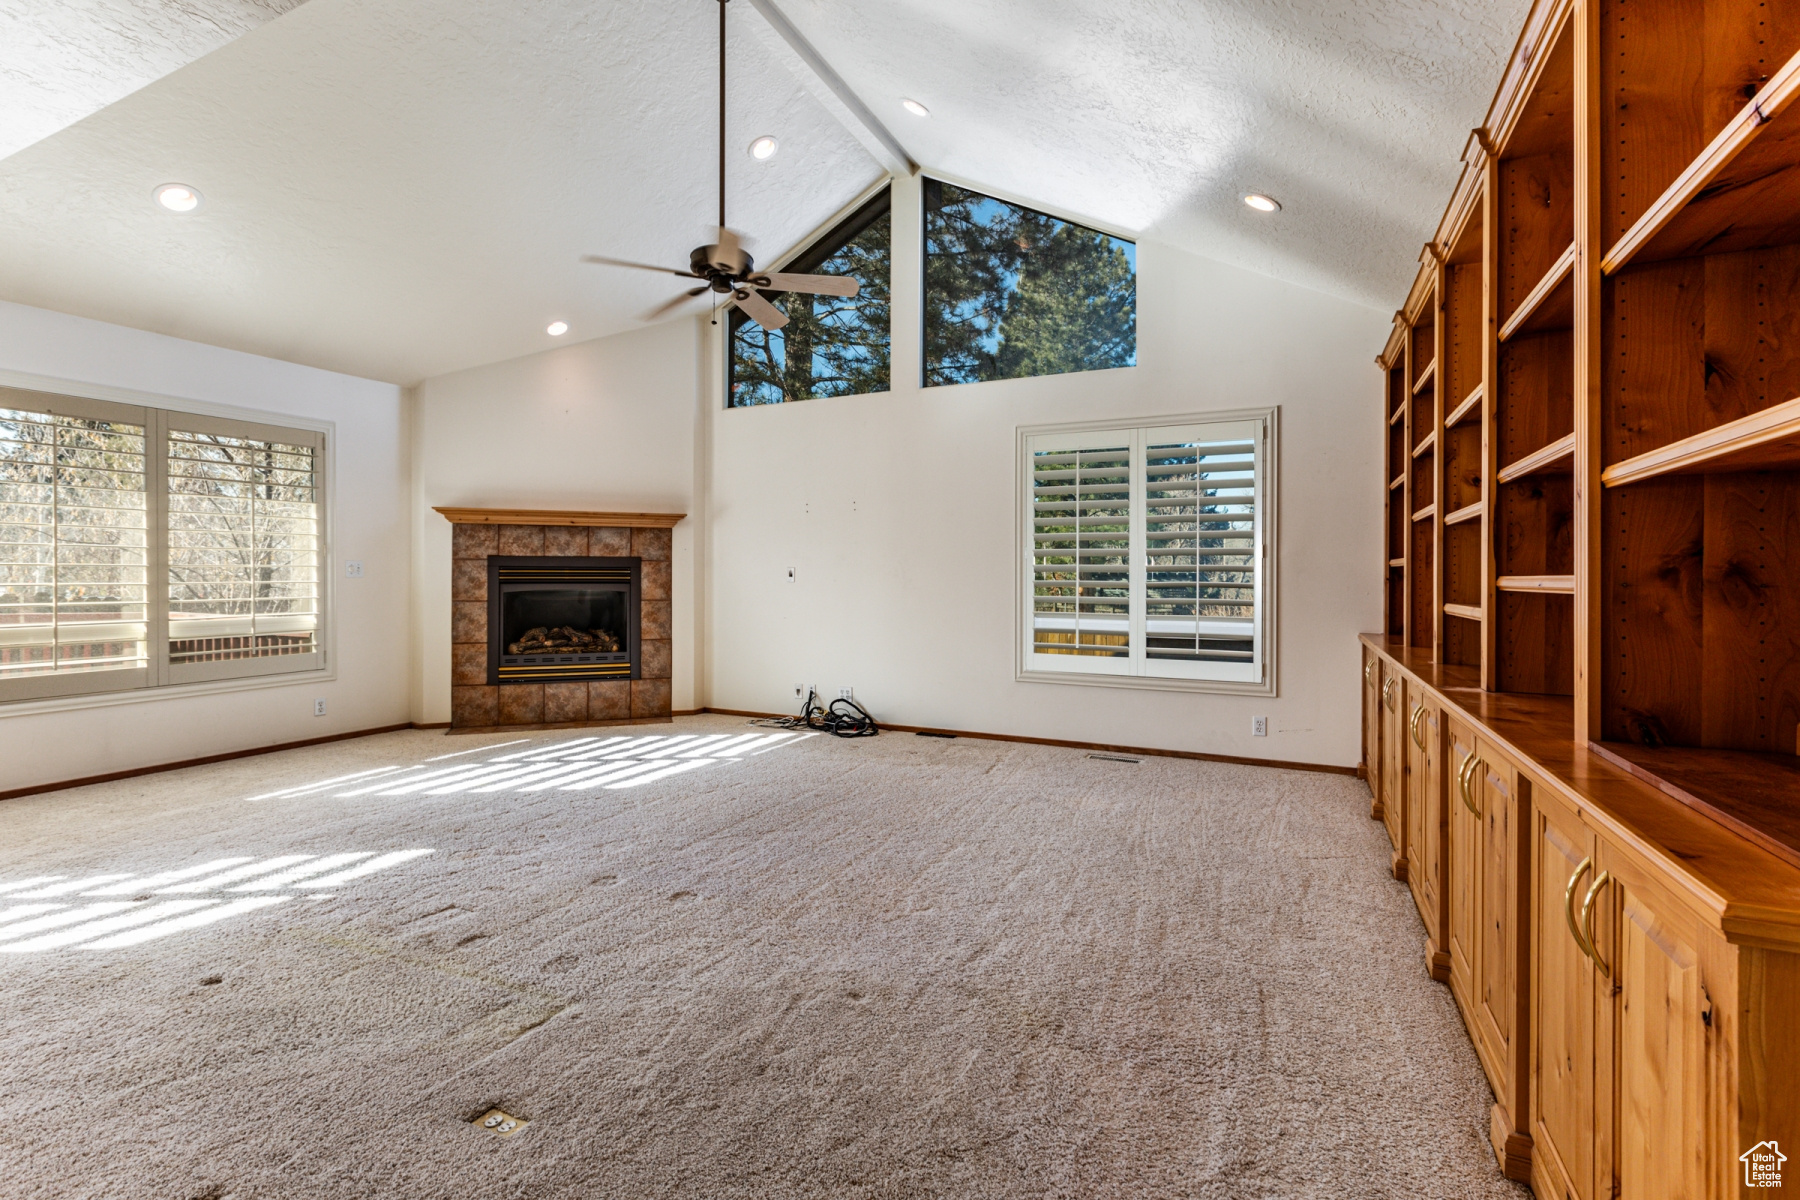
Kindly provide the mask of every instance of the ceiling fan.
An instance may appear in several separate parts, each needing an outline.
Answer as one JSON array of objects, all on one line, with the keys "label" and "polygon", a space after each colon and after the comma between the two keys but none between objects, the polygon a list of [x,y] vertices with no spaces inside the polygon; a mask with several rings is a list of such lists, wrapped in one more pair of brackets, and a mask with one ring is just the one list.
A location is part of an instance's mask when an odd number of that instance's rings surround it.
[{"label": "ceiling fan", "polygon": [[584,262],[646,270],[705,281],[645,314],[645,320],[658,318],[708,291],[730,297],[730,302],[765,330],[780,330],[789,318],[759,293],[763,290],[849,297],[857,296],[859,283],[851,277],[755,271],[753,258],[741,248],[739,235],[725,225],[726,107],[726,0],[719,1],[719,222],[716,242],[692,250],[688,269],[682,270],[597,255],[584,256]]}]

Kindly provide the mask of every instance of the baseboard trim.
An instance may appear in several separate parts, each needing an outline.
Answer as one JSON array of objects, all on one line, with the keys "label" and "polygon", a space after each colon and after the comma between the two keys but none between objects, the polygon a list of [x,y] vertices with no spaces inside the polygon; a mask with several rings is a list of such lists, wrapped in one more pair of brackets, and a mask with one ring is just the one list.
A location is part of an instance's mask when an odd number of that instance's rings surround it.
[{"label": "baseboard trim", "polygon": [[15,789],[0,791],[0,801],[198,766],[403,730],[437,728],[445,726],[404,722],[390,725],[195,758]]},{"label": "baseboard trim", "polygon": [[[1332,765],[1092,742],[1034,737],[932,727],[891,724],[883,722],[880,727],[890,731],[950,735],[955,737],[1108,752],[1179,758],[1190,760],[1344,775],[1354,777],[1359,775],[1359,767]],[[754,718],[780,718],[794,715],[707,707],[704,713]]]}]

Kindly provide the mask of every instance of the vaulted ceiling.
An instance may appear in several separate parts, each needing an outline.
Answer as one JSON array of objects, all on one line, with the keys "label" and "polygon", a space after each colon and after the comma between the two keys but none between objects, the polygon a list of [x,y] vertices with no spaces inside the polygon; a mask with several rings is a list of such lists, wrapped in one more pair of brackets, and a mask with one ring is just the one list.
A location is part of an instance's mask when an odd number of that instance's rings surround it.
[{"label": "vaulted ceiling", "polygon": [[[169,10],[224,13],[219,49],[191,37],[177,52],[94,51],[85,71],[110,82],[58,110],[81,118],[0,159],[0,297],[401,383],[545,348],[548,321],[569,321],[571,341],[629,329],[679,281],[579,263],[584,252],[680,264],[714,217],[716,7],[708,0],[308,0],[162,0]],[[922,167],[1381,308],[1395,306],[1445,199],[1468,127],[1482,117],[1527,1],[1460,0],[775,0],[792,25]],[[870,137],[747,3],[731,5],[731,218],[764,260],[788,248],[882,175]],[[66,58],[33,49],[5,67],[49,95]],[[200,188],[200,210],[176,217],[151,203],[152,188],[174,180]],[[1285,208],[1268,218],[1239,203],[1251,189],[1278,196]],[[744,148],[760,132],[781,139],[776,157],[755,163]],[[927,120],[901,110],[903,95],[928,105]]]}]

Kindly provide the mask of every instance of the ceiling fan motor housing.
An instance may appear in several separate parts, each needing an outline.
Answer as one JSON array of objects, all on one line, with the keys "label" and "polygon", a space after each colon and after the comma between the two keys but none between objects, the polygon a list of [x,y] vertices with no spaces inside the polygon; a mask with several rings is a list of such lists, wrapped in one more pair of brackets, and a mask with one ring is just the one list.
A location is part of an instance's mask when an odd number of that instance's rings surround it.
[{"label": "ceiling fan motor housing", "polygon": [[731,290],[733,281],[749,275],[753,268],[753,258],[741,248],[728,248],[716,243],[695,248],[690,254],[690,268],[696,276],[709,279],[715,291],[725,292]]}]

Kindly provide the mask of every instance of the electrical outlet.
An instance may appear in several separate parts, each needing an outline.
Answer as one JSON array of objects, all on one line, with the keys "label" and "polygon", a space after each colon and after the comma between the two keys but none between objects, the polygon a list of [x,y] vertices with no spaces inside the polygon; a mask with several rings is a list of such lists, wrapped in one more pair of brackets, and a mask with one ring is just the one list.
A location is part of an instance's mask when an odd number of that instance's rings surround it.
[{"label": "electrical outlet", "polygon": [[360,560],[346,560],[345,566],[347,578],[362,578],[364,575],[364,563]]},{"label": "electrical outlet", "polygon": [[313,706],[314,715],[317,717],[326,715],[326,699],[314,699]]},{"label": "electrical outlet", "polygon": [[790,582],[796,582],[796,569],[790,566],[787,570],[787,580]]},{"label": "electrical outlet", "polygon": [[850,687],[844,687],[839,689],[838,694],[839,698],[850,700],[854,700],[854,689]]},{"label": "electrical outlet", "polygon": [[1252,730],[1253,736],[1260,737],[1265,737],[1268,733],[1268,718],[1265,716],[1255,716],[1253,719],[1253,726]]}]

